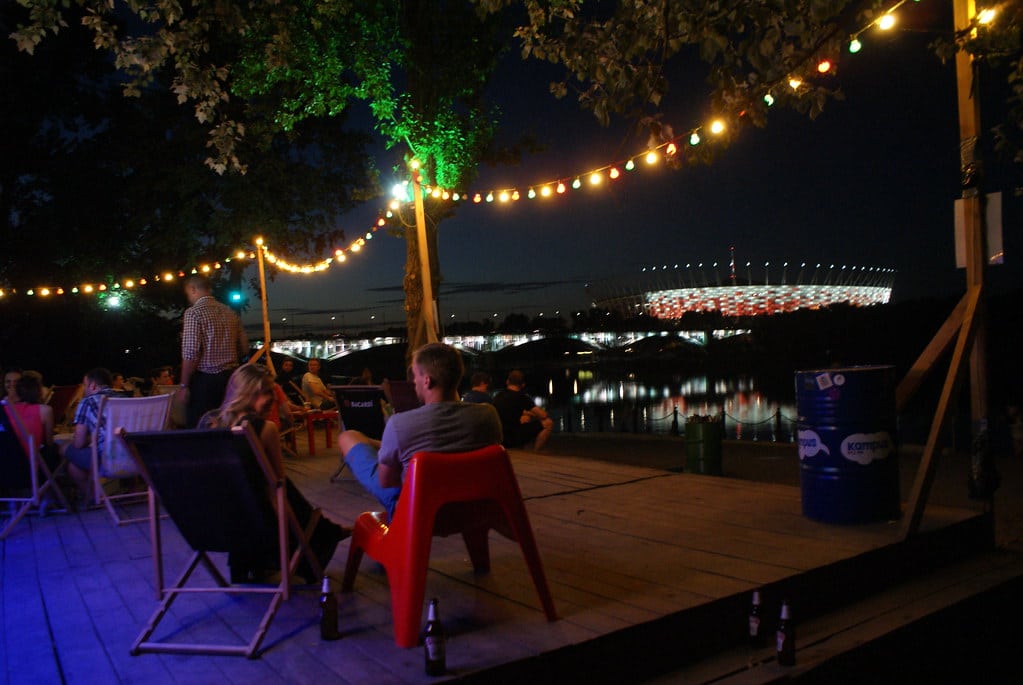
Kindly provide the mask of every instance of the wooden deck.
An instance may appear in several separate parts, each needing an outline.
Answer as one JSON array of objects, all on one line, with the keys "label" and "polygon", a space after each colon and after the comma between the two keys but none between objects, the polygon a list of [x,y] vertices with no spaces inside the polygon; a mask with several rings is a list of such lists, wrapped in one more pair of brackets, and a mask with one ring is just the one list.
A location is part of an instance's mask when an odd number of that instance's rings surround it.
[{"label": "wooden deck", "polygon": [[[547,623],[517,545],[492,533],[492,573],[475,577],[460,537],[435,539],[426,596],[439,598],[441,616],[449,631],[448,662],[451,677],[487,683],[562,680],[594,682],[636,681],[706,657],[739,641],[745,629],[745,608],[753,588],[763,590],[766,616],[773,617],[782,598],[789,598],[804,619],[853,601],[931,565],[939,565],[990,545],[988,516],[970,508],[928,507],[923,532],[911,545],[899,541],[898,525],[836,526],[812,522],[801,515],[798,487],[680,473],[569,456],[512,452],[514,462],[561,619]],[[424,674],[421,649],[399,650],[393,642],[388,589],[381,567],[365,558],[353,593],[340,595],[341,641],[319,641],[315,588],[300,592],[283,604],[271,626],[260,658],[129,654],[129,647],[155,607],[150,540],[145,524],[114,527],[104,510],[26,519],[0,547],[0,676],[7,683],[257,683],[264,682],[417,683],[438,681]],[[205,597],[179,600],[156,639],[230,639],[238,625],[252,626],[263,607],[256,599]],[[319,449],[316,456],[287,461],[290,475],[308,497],[339,522],[348,523],[375,504],[348,475],[340,484],[327,480],[336,465],[336,451]],[[188,553],[171,523],[164,523],[168,576],[173,579]],[[343,542],[328,569],[339,580],[349,545]]]}]

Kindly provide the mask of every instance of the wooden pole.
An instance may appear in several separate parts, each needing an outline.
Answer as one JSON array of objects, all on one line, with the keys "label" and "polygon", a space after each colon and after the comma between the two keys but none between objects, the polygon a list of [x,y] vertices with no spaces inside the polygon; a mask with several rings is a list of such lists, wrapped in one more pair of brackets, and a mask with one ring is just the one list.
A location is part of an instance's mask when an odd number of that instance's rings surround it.
[{"label": "wooden pole", "polygon": [[417,234],[418,250],[420,262],[423,297],[422,306],[422,318],[426,331],[426,341],[430,343],[438,341],[436,317],[433,290],[425,216],[425,212],[418,168],[413,168],[411,173],[414,199]]},{"label": "wooden pole", "polygon": [[263,242],[262,238],[256,238],[256,248],[260,290],[261,298],[264,341],[264,348],[266,351],[266,361],[267,367],[272,374],[276,374],[273,364],[271,355],[269,353],[271,346],[271,335],[270,324],[268,316],[268,300],[266,284],[264,255],[263,250]]},{"label": "wooden pole", "polygon": [[[956,55],[957,99],[959,123],[962,198],[964,215],[964,234],[966,266],[966,295],[897,390],[898,404],[903,405],[941,353],[956,339],[955,349],[910,497],[903,525],[904,534],[908,537],[918,531],[933,479],[938,438],[949,415],[957,381],[964,367],[969,366],[969,387],[974,440],[986,444],[987,418],[986,316],[983,301],[985,257],[981,196],[982,166],[976,154],[980,128],[980,109],[974,62],[968,53],[960,49]],[[968,30],[976,14],[975,0],[953,0],[954,27],[957,34]],[[979,471],[988,455],[971,453],[971,486],[975,476],[985,477]]]},{"label": "wooden pole", "polygon": [[[980,106],[973,58],[961,49],[956,56],[956,64],[962,181],[962,198],[964,205],[964,228],[967,289],[983,287],[985,258],[981,197],[982,167],[976,155],[980,129]],[[970,361],[971,417],[975,423],[986,420],[988,413],[985,345],[986,341],[986,328],[981,304]],[[954,23],[957,32],[966,30],[976,15],[975,0],[954,0]]]}]

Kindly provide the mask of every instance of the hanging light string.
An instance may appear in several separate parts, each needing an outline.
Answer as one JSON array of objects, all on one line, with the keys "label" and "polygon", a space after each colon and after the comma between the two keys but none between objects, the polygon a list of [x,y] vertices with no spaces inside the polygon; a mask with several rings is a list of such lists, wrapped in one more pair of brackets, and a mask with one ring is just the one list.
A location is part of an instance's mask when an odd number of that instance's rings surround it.
[{"label": "hanging light string", "polygon": [[[704,143],[705,136],[718,137],[728,130],[726,118],[718,117],[705,124],[696,126],[670,140],[625,159],[583,172],[549,179],[519,187],[497,188],[486,191],[460,191],[423,184],[423,192],[432,198],[460,203],[469,201],[473,204],[514,202],[521,199],[552,198],[587,186],[596,187],[621,178],[624,172],[633,172],[643,163],[650,167],[662,161],[677,159],[686,145],[694,147]],[[40,286],[24,289],[0,287],[0,300],[15,294],[44,297],[69,294],[100,294],[133,289],[139,286],[170,282],[195,274],[207,274],[223,267],[220,261],[174,272],[166,272],[147,277],[128,278],[108,283],[98,279],[70,287],[56,286]],[[370,229],[346,248],[337,248],[333,255],[312,263],[295,264],[274,253],[259,239],[256,246],[264,252],[266,261],[283,271],[299,274],[319,273],[346,261],[349,254],[360,252],[378,229],[384,227],[408,198],[411,183],[407,181],[393,190],[394,198]],[[850,35],[847,45],[849,54],[857,54],[864,48],[860,38],[868,29],[891,30],[896,24],[895,12],[910,0],[897,0],[877,17]],[[995,7],[979,10],[966,31],[974,31],[979,26],[991,23],[996,15]],[[805,67],[816,58],[816,73],[824,75],[832,72],[832,62],[813,52],[800,64]],[[802,79],[793,75],[785,79],[789,87],[797,91],[802,85]],[[763,100],[769,106],[775,102],[770,90],[779,84],[772,84],[763,91]],[[255,259],[255,251],[238,251],[232,259]],[[746,112],[740,112],[737,119],[742,118]]]},{"label": "hanging light string", "polygon": [[[464,191],[423,184],[423,193],[435,199],[474,204],[502,204],[527,199],[542,199],[553,198],[585,187],[598,188],[644,166],[652,167],[663,161],[679,161],[687,146],[694,147],[711,142],[727,132],[731,121],[739,121],[746,115],[744,110],[734,117],[718,116],[703,124],[695,126],[669,140],[631,156],[584,172],[571,174],[514,187]],[[819,49],[813,49],[790,74],[777,82],[764,85],[758,95],[769,108],[776,100],[772,94],[779,86],[798,91],[804,86],[804,79],[798,75],[801,71],[821,76],[834,75],[833,59],[821,55]],[[860,39],[869,29],[889,31],[897,24],[896,12],[907,2],[917,3],[921,0],[896,0],[873,19],[849,35],[846,47],[850,54],[856,54],[864,47]],[[410,202],[410,182],[405,182],[394,189],[394,199],[388,207],[395,212],[403,202]],[[969,32],[995,19],[996,12],[994,8],[981,9],[970,23]]]},{"label": "hanging light string", "polygon": [[255,239],[255,249],[241,249],[219,261],[201,263],[190,268],[157,273],[151,276],[136,276],[117,279],[96,279],[70,286],[54,285],[42,285],[28,288],[0,287],[0,300],[17,295],[41,297],[72,295],[112,296],[126,291],[130,292],[145,286],[175,282],[193,275],[210,275],[233,261],[255,261],[257,250],[262,250],[266,261],[282,271],[295,274],[309,274],[321,272],[347,261],[349,254],[360,253],[377,230],[386,223],[380,218],[366,233],[353,241],[346,248],[336,248],[333,255],[314,262],[302,264],[294,263],[271,251],[262,238]]}]

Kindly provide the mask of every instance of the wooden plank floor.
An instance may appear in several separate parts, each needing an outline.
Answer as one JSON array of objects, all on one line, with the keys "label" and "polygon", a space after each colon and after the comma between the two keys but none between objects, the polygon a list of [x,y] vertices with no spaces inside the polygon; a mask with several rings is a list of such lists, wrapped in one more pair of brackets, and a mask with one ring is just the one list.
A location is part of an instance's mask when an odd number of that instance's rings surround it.
[{"label": "wooden plank floor", "polygon": [[[739,603],[753,589],[779,583],[897,543],[899,526],[885,523],[862,526],[835,526],[812,522],[801,515],[798,487],[678,473],[569,456],[513,452],[513,459],[561,619],[548,624],[516,544],[491,534],[492,573],[474,576],[460,536],[434,540],[426,597],[439,597],[441,615],[449,631],[448,665],[453,677],[495,672],[501,665],[551,654],[733,598]],[[421,649],[402,650],[393,645],[388,586],[381,567],[366,557],[352,593],[340,595],[341,641],[319,641],[315,590],[299,592],[278,611],[258,659],[179,655],[130,655],[128,649],[155,606],[149,529],[143,524],[114,527],[104,510],[77,514],[27,518],[0,547],[0,673],[5,683],[259,683],[263,682],[416,683],[437,681],[424,675]],[[232,639],[252,628],[262,612],[262,602],[249,598],[205,596],[178,600],[155,638],[177,640]],[[336,451],[319,449],[316,456],[287,461],[291,478],[333,519],[346,524],[375,504],[347,474],[340,484],[328,482],[337,460]],[[935,531],[977,517],[976,510],[929,506],[924,526]],[[173,578],[189,553],[171,524],[164,525],[167,576]],[[327,571],[339,580],[349,545],[343,542]]]}]

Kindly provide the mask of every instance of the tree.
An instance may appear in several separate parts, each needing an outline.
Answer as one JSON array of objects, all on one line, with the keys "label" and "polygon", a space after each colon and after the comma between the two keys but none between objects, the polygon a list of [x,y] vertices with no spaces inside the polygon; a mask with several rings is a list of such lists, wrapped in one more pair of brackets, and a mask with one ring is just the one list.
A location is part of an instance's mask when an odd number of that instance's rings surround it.
[{"label": "tree", "polygon": [[[670,88],[693,88],[692,72],[682,66],[704,61],[712,111],[720,113],[724,134],[710,138],[701,127],[700,136],[717,144],[686,148],[686,160],[708,161],[729,142],[744,123],[765,127],[771,107],[788,106],[815,118],[829,99],[843,97],[831,76],[838,72],[839,56],[849,51],[852,38],[904,3],[879,0],[729,0],[721,3],[704,0],[622,0],[611,4],[580,0],[478,0],[483,9],[493,12],[524,5],[527,17],[515,30],[523,58],[546,60],[565,68],[564,77],[550,84],[551,93],[560,98],[571,94],[605,126],[613,116],[627,117],[649,133],[650,147],[689,136],[690,131],[675,131],[663,120],[660,104]],[[949,38],[937,38],[932,45],[937,57],[946,61],[963,49],[993,76],[1000,111],[990,127],[995,148],[1017,164],[1023,164],[1023,9],[1017,3],[1005,3],[979,14],[970,27]],[[948,26],[937,26],[936,35],[946,34]]]},{"label": "tree", "polygon": [[[21,288],[60,283],[70,285],[101,279],[103,285],[223,260],[261,234],[271,246],[285,245],[296,253],[324,251],[343,244],[344,232],[335,224],[338,213],[376,193],[375,177],[366,166],[363,147],[366,137],[345,133],[336,122],[308,121],[289,133],[271,129],[250,115],[250,135],[242,142],[249,165],[249,174],[216,176],[202,166],[205,129],[178,106],[167,92],[154,87],[139,90],[137,98],[123,99],[111,60],[94,49],[86,34],[70,31],[44,43],[33,57],[16,53],[14,43],[4,44],[4,150],[10,152],[0,159],[0,193],[8,235],[0,265],[0,283]],[[174,308],[183,303],[179,289],[145,289],[132,299],[138,307]],[[9,26],[18,7],[6,3],[2,21]],[[163,74],[155,74],[153,85],[165,82]]]},{"label": "tree", "polygon": [[[242,146],[254,119],[270,130],[293,131],[306,120],[336,116],[358,99],[368,102],[376,126],[390,146],[402,146],[403,165],[417,159],[426,185],[452,188],[466,185],[475,173],[476,164],[493,135],[493,117],[481,96],[500,49],[497,18],[478,15],[469,2],[311,0],[258,3],[200,0],[183,5],[175,1],[109,3],[105,0],[78,0],[86,12],[82,21],[93,33],[95,45],[114,54],[116,66],[126,75],[125,94],[138,95],[153,84],[157,74],[171,72],[171,87],[180,102],[191,102],[196,119],[208,127],[210,154],[205,162],[216,171],[248,172],[251,164]],[[11,34],[20,49],[31,52],[47,36],[67,26],[62,0],[21,0],[30,10],[29,20]],[[395,213],[393,227],[409,240],[405,285],[410,350],[423,338],[422,313],[422,284],[414,232]],[[427,231],[433,276],[437,276],[436,223],[451,211],[451,202],[441,198],[431,201],[431,219]],[[119,14],[131,16],[130,30],[117,21]]]}]

